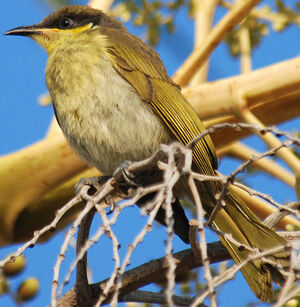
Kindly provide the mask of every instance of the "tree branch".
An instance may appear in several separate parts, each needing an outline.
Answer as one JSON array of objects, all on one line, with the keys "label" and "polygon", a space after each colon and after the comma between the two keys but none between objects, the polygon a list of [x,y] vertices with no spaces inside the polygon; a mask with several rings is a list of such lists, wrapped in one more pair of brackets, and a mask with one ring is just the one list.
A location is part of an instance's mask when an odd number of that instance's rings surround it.
[{"label": "tree branch", "polygon": [[[151,261],[135,268],[124,273],[122,278],[122,282],[119,294],[119,301],[125,300],[128,294],[142,287],[152,283],[161,283],[166,281],[166,276],[168,268],[166,257],[162,257]],[[74,287],[58,300],[57,305],[59,307],[81,307],[93,305],[97,300],[102,291],[106,286],[109,279],[107,279],[97,283],[90,285],[93,295],[87,300],[82,300],[82,296],[78,293]],[[178,279],[187,272],[193,269],[203,266],[203,262],[199,254],[195,255],[192,248],[173,254],[176,264],[175,278]],[[231,259],[229,254],[221,242],[207,243],[207,255],[210,263],[216,263]],[[299,241],[300,232],[290,232],[288,233],[280,233],[286,240],[291,242],[295,241]],[[108,304],[116,288],[115,284],[110,290],[107,298],[104,304]]]},{"label": "tree branch", "polygon": [[[165,282],[168,268],[166,257],[162,257],[137,267],[124,273],[119,296],[119,300],[122,300],[123,296],[144,286],[156,282]],[[57,307],[78,307],[92,305],[98,298],[102,289],[104,289],[108,280],[103,281],[89,286],[92,288],[93,296],[89,301],[85,301],[86,305],[78,305],[77,296],[80,301],[81,298],[75,288],[72,289],[57,301]],[[176,262],[176,268],[175,275],[177,279],[186,272],[203,265],[202,259],[197,256],[194,256],[192,249],[189,249],[173,254],[173,256]],[[223,245],[219,242],[215,242],[207,245],[207,254],[210,263],[215,263],[226,260],[231,259],[229,254]],[[111,289],[105,302],[108,303],[116,288],[115,284]]]},{"label": "tree branch", "polygon": [[[164,306],[167,302],[165,294],[146,291],[137,290],[123,296],[121,301],[128,302],[132,302],[149,303],[164,304]],[[193,300],[192,298],[185,296],[179,296],[173,295],[172,298],[175,306],[186,306],[190,305]],[[206,307],[203,303],[198,307]]]},{"label": "tree branch", "polygon": [[234,27],[246,17],[249,13],[261,0],[247,0],[249,1],[244,1],[237,5],[227,14],[221,20],[213,29],[203,45],[192,53],[182,66],[178,69],[173,78],[175,82],[182,86],[186,86],[200,66],[204,64],[206,60],[219,43],[225,38],[228,33],[232,31]]}]

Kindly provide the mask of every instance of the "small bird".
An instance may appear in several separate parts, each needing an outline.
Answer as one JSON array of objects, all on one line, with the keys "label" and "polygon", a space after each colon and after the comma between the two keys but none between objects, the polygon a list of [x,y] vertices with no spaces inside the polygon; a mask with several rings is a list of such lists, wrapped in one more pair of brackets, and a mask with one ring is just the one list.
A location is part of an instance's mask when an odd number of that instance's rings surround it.
[{"label": "small bird", "polygon": [[[105,175],[111,175],[125,161],[140,161],[152,155],[160,144],[168,144],[176,140],[186,145],[206,129],[195,111],[182,94],[179,86],[175,84],[167,74],[164,65],[156,52],[137,37],[130,34],[124,26],[101,11],[85,6],[67,6],[48,16],[40,23],[16,28],[4,33],[8,35],[17,35],[30,37],[46,50],[49,56],[46,69],[46,82],[53,104],[57,120],[71,147],[90,165],[94,166]],[[264,251],[287,244],[284,239],[265,226],[230,189],[224,198],[226,205],[218,211],[213,220],[214,227],[222,233],[231,234],[233,238],[242,244],[238,247],[221,234],[220,239],[236,262],[241,263],[251,255],[250,250],[241,246]],[[247,263],[241,270],[254,294],[263,301],[271,302],[273,294],[271,272],[276,269],[259,259]],[[193,169],[202,174],[215,176],[218,165],[215,150],[210,136],[206,136],[197,142],[193,149]],[[222,190],[223,183],[215,181],[207,181],[198,184],[199,195],[208,217],[212,212],[216,202],[214,195]],[[189,223],[178,199],[182,197],[182,192],[174,191],[176,199],[173,204],[175,225],[174,230],[184,242],[189,242]],[[164,225],[164,209],[162,207],[155,218]],[[286,256],[287,252],[269,256],[275,262]]]}]

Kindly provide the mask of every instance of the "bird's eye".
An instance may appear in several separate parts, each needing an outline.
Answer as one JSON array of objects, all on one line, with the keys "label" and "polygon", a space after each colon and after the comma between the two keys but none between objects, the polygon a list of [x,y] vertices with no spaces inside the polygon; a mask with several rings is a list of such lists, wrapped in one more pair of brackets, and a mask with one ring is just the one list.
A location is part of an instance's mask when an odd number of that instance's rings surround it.
[{"label": "bird's eye", "polygon": [[72,27],[74,23],[73,20],[67,17],[62,18],[59,22],[59,28],[64,29],[68,29]]}]

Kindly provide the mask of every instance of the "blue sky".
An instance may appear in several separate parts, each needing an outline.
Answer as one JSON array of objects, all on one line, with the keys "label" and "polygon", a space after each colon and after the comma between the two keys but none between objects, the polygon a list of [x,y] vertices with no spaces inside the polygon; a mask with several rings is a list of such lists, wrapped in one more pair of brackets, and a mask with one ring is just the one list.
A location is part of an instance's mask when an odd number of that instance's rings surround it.
[{"label": "blue sky", "polygon": [[[40,107],[37,102],[39,95],[46,93],[46,88],[44,80],[44,71],[47,58],[46,53],[31,40],[20,37],[10,37],[0,36],[1,89],[0,94],[0,156],[9,153],[31,144],[43,138],[53,115],[52,107]],[[49,302],[52,271],[63,237],[63,233],[57,235],[47,243],[26,251],[28,265],[23,275],[12,279],[12,289],[16,289],[17,283],[26,276],[35,276],[40,279],[42,288],[37,298],[28,304],[28,306],[46,306]],[[191,20],[186,18],[186,10],[177,15],[177,31],[174,37],[163,33],[160,45],[156,48],[165,64],[170,75],[172,75],[191,51],[193,46],[193,25]],[[271,33],[259,48],[254,51],[253,58],[253,68],[255,69],[298,56],[299,52],[300,30],[294,26],[284,33]],[[0,33],[15,27],[39,22],[43,17],[51,12],[50,8],[38,0],[25,1],[11,0],[0,2]],[[157,257],[163,256],[164,250],[165,230],[161,227],[156,227],[137,250],[132,260],[131,268]],[[239,62],[229,57],[227,48],[222,43],[212,55],[209,76],[210,81],[238,74],[239,70]],[[115,229],[122,245],[121,252],[122,256],[126,251],[126,247],[133,239],[136,233],[144,224],[146,220],[139,217],[139,212],[137,208],[130,208],[121,217]],[[109,241],[103,239],[92,252],[90,258],[91,266],[94,272],[94,281],[98,281],[108,277],[112,269],[112,255]],[[230,282],[222,290],[220,296],[220,306],[244,306],[250,300],[255,300],[239,273],[238,281]],[[276,180],[272,180],[264,175],[260,175],[246,179],[252,186],[271,194],[277,200],[282,202],[296,199],[293,191]],[[227,173],[239,164],[225,158],[221,165],[222,172]],[[281,126],[280,129],[293,131],[299,127],[300,120],[295,120]],[[174,242],[176,251],[188,248],[178,238]],[[10,247],[0,249],[0,258],[13,251],[17,247]],[[0,306],[14,306],[13,302],[6,297],[0,299]],[[129,25],[130,32],[139,35],[143,35],[143,30],[134,28]],[[257,138],[251,137],[246,142],[253,145],[257,143]],[[69,262],[65,262],[62,277],[66,271]],[[223,15],[224,11],[220,10],[217,14],[217,18]],[[68,255],[71,260],[74,255],[72,249]],[[264,3],[272,4],[274,1],[265,1]],[[77,3],[86,4],[86,0]],[[263,149],[261,142],[258,148]],[[96,222],[93,229],[97,228]],[[295,3],[294,0],[287,3]]]}]

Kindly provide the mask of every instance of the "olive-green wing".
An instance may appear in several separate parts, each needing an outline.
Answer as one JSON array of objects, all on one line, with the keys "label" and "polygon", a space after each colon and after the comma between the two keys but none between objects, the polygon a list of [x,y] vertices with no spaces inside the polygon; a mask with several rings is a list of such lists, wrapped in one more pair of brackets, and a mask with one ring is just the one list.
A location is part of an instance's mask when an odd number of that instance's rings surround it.
[{"label": "olive-green wing", "polygon": [[[206,129],[193,108],[181,93],[179,86],[174,83],[168,76],[162,62],[159,57],[152,48],[148,46],[136,37],[124,31],[123,35],[120,37],[115,29],[106,28],[101,30],[101,34],[109,36],[107,44],[107,53],[111,58],[114,67],[118,73],[132,85],[145,102],[150,104],[155,111],[166,124],[176,138],[184,144],[188,144],[192,140],[198,135]],[[201,173],[208,174],[214,174],[214,171],[217,167],[217,160],[214,147],[210,137],[206,136],[197,143],[193,151],[193,158]]]}]

